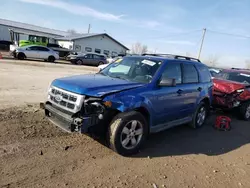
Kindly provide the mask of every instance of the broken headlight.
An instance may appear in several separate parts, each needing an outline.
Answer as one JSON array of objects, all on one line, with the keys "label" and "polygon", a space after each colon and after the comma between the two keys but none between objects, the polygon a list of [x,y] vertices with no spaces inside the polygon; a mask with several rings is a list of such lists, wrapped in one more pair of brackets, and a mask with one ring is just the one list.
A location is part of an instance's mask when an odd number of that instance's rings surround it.
[{"label": "broken headlight", "polygon": [[236,90],[237,93],[241,93],[244,92],[244,89],[240,89]]}]

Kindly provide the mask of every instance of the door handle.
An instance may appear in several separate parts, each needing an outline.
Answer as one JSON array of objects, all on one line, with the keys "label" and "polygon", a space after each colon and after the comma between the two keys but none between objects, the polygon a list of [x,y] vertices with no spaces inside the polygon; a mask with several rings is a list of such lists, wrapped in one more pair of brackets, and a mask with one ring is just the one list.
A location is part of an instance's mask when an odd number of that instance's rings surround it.
[{"label": "door handle", "polygon": [[176,92],[179,94],[179,95],[184,91],[180,89]]},{"label": "door handle", "polygon": [[201,92],[203,90],[201,89],[203,88],[199,87],[196,89]]}]

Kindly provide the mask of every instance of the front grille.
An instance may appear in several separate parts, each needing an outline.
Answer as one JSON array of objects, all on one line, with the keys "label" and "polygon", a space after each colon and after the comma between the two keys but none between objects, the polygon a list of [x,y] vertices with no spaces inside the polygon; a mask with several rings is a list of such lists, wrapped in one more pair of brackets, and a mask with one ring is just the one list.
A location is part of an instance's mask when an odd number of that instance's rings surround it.
[{"label": "front grille", "polygon": [[50,88],[48,99],[54,104],[63,109],[74,113],[80,110],[81,106],[83,102],[84,96],[80,95],[67,91],[55,87],[51,87],[53,88]]}]

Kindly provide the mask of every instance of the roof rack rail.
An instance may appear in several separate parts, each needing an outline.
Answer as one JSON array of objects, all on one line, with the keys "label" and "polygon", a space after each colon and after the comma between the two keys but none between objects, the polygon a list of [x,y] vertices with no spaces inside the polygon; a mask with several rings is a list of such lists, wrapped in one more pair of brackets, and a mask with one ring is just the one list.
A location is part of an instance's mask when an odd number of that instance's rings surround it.
[{"label": "roof rack rail", "polygon": [[154,56],[167,57],[167,56],[171,57],[175,59],[183,59],[190,60],[194,61],[201,62],[199,59],[191,57],[178,55],[170,54],[157,54],[145,53],[141,55],[144,56]]}]

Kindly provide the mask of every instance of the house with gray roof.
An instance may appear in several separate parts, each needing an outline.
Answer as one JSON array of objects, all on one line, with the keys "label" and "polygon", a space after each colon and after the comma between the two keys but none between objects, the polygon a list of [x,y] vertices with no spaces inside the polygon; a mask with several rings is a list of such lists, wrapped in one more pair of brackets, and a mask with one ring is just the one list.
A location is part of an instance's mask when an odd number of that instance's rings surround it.
[{"label": "house with gray roof", "polygon": [[49,43],[57,43],[63,47],[79,52],[85,53],[88,52],[92,52],[105,54],[111,56],[115,56],[121,53],[125,53],[129,49],[106,33],[97,33],[79,34],[71,35],[67,32],[43,27],[14,21],[4,19],[0,19],[0,42],[12,41],[10,31],[17,33],[19,40],[29,40],[31,36],[45,37],[49,39]]}]

